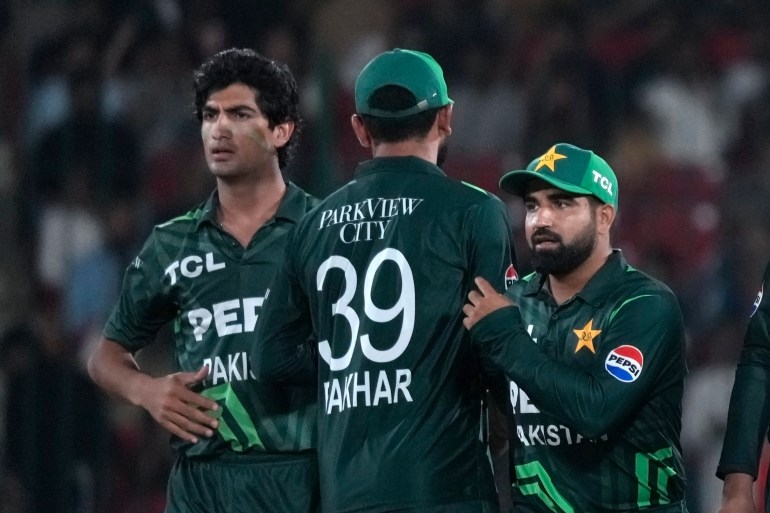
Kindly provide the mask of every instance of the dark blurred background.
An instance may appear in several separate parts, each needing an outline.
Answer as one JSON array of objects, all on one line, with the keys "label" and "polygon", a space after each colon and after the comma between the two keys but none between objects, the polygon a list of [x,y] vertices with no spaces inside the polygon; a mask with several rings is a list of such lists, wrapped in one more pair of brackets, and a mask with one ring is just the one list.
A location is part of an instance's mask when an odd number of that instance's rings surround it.
[{"label": "dark blurred background", "polygon": [[[526,164],[557,141],[589,147],[610,161],[620,181],[620,216],[613,240],[633,265],[667,282],[678,295],[686,318],[690,370],[685,397],[683,439],[689,472],[691,513],[716,512],[722,484],[714,477],[737,355],[770,247],[770,2],[766,0],[328,0],[324,1],[212,0],[0,0],[0,169],[0,497],[0,512],[109,513],[162,512],[170,454],[166,436],[143,411],[107,400],[85,377],[83,362],[115,300],[123,272],[154,224],[180,214],[204,199],[213,185],[203,158],[198,124],[193,115],[191,73],[204,59],[223,48],[247,46],[289,64],[300,84],[304,124],[299,154],[285,174],[319,197],[350,179],[356,163],[368,157],[349,129],[354,79],[363,65],[378,52],[397,46],[428,51],[443,65],[455,107],[447,173],[497,193],[509,204],[521,274],[529,271],[520,203],[497,189],[502,172]],[[171,363],[168,333],[138,356],[149,373],[167,372]]]}]

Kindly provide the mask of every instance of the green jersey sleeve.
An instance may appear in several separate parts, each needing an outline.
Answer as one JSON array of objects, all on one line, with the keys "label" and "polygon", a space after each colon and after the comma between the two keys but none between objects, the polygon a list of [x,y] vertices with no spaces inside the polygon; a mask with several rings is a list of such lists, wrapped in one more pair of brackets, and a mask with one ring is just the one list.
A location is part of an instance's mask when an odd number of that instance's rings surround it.
[{"label": "green jersey sleeve", "polygon": [[745,473],[757,478],[763,440],[767,434],[770,421],[770,299],[764,295],[764,289],[770,287],[770,263],[764,273],[762,285],[754,305],[755,310],[750,319],[744,338],[744,345],[736,371],[736,375],[729,406],[727,424],[721,456],[716,475],[721,478],[730,473]]},{"label": "green jersey sleeve", "polygon": [[[296,253],[290,248],[296,248],[296,230],[290,234],[283,260],[279,268],[268,296],[265,301],[255,341],[251,351],[251,360],[254,364],[254,371],[257,380],[264,383],[283,382],[302,385],[315,385],[317,380],[317,359],[312,343],[298,344],[298,341],[307,341],[312,333],[312,325],[307,296],[298,278],[296,258]],[[280,325],[280,330],[273,329]]]},{"label": "green jersey sleeve", "polygon": [[130,263],[125,272],[120,297],[103,331],[104,337],[117,342],[130,351],[136,351],[152,343],[161,327],[176,316],[177,307],[172,296],[160,277],[164,276],[164,272],[159,263],[156,235],[154,232],[146,241],[138,256]]},{"label": "green jersey sleeve", "polygon": [[[473,341],[482,346],[489,359],[522,387],[541,409],[556,415],[587,438],[596,438],[606,434],[636,411],[651,389],[658,386],[669,376],[678,376],[679,372],[670,370],[675,354],[680,350],[682,323],[678,305],[673,295],[657,294],[642,294],[628,299],[611,312],[609,326],[605,325],[601,345],[593,349],[597,356],[587,368],[577,368],[554,359],[542,348],[548,344],[535,343],[524,329],[517,307],[510,307],[498,310],[480,321],[472,330]],[[622,376],[614,372],[616,361],[623,365],[624,351],[631,353],[624,359],[632,363],[626,367]]]}]

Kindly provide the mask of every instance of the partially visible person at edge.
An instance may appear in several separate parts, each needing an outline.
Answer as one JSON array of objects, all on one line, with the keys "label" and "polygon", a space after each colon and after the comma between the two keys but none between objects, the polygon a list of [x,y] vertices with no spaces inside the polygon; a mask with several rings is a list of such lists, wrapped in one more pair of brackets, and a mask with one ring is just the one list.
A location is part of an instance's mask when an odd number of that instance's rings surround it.
[{"label": "partially visible person at edge", "polygon": [[[324,512],[414,512],[479,513],[499,510],[483,429],[481,372],[462,322],[462,306],[476,276],[483,276],[502,291],[506,275],[513,276],[510,229],[505,206],[498,198],[481,189],[451,180],[440,169],[451,128],[452,107],[440,66],[431,56],[417,51],[396,49],[379,54],[363,68],[355,84],[356,113],[352,117],[352,127],[361,145],[371,149],[373,158],[360,164],[353,180],[336,191],[303,219],[290,236],[285,264],[264,307],[253,353],[257,378],[264,381],[307,380],[319,386],[319,467]],[[312,334],[318,341],[318,358],[300,360],[292,341]]]},{"label": "partially visible person at edge", "polygon": [[536,271],[516,282],[501,296],[482,278],[476,279],[478,290],[470,292],[464,322],[481,354],[510,378],[512,496],[516,512],[685,512],[685,477],[680,446],[681,406],[686,369],[683,319],[677,299],[667,286],[629,265],[620,250],[611,248],[611,230],[618,208],[618,183],[612,168],[594,152],[559,142],[524,169],[511,172],[501,178],[501,189],[523,198],[525,210],[525,233]]},{"label": "partially visible person at edge", "polygon": [[[214,55],[194,72],[195,105],[207,164],[217,183],[209,199],[188,213],[155,227],[136,259],[127,268],[119,301],[104,328],[104,336],[89,359],[89,374],[106,391],[146,410],[172,435],[171,442],[177,456],[168,483],[166,513],[317,512],[319,497],[316,454],[315,389],[257,384],[248,357],[262,306],[282,257],[289,230],[318,202],[281,175],[292,154],[300,122],[296,82],[288,68],[249,49],[230,49]],[[179,372],[157,378],[140,371],[133,354],[154,341],[162,325],[174,322],[175,365]]]},{"label": "partially visible person at edge", "polygon": [[[770,297],[765,296],[764,289],[770,290],[770,262],[764,272],[762,284],[756,299],[744,339],[744,345],[737,368],[728,412],[727,423],[720,461],[716,472],[718,477],[724,480],[722,504],[719,513],[755,513],[757,502],[754,498],[755,481],[758,476],[763,444],[767,436],[770,423]],[[770,488],[765,484],[764,511],[770,513]]]}]

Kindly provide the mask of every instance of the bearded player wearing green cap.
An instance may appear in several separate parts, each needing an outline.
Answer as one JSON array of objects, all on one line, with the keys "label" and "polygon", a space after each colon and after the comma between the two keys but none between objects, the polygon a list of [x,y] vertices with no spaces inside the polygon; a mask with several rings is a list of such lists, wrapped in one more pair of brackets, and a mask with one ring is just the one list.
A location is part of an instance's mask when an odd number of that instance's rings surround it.
[{"label": "bearded player wearing green cap", "polygon": [[[253,359],[258,379],[265,381],[314,379],[319,387],[319,460],[323,510],[331,512],[497,512],[497,500],[485,444],[480,440],[482,411],[479,371],[467,331],[462,326],[462,305],[475,276],[483,276],[502,291],[506,274],[512,275],[510,229],[503,202],[485,191],[448,179],[436,164],[451,130],[452,106],[440,66],[427,53],[397,49],[375,57],[361,72],[355,86],[356,111],[351,124],[362,146],[371,148],[374,158],[359,165],[354,180],[332,194],[297,226],[287,243],[293,245],[262,312]],[[295,351],[295,341],[312,333],[318,342],[317,368],[306,367]]]},{"label": "bearded player wearing green cap", "polygon": [[611,248],[610,233],[618,205],[618,182],[609,164],[592,152],[567,144],[556,144],[525,169],[508,173],[500,181],[501,188],[523,198],[526,211],[525,232],[536,271],[514,284],[501,296],[482,278],[477,279],[478,291],[470,292],[464,321],[481,353],[510,377],[512,496],[516,512],[683,512],[685,479],[679,439],[683,385],[686,372],[683,322],[677,299],[667,286],[628,265],[620,251]]}]

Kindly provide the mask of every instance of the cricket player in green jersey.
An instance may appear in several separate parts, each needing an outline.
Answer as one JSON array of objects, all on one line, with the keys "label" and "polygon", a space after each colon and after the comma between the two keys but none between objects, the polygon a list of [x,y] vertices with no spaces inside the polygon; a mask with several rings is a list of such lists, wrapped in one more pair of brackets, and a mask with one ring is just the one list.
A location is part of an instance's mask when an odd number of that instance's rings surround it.
[{"label": "cricket player in green jersey", "polygon": [[[89,360],[89,374],[104,390],[147,410],[158,423],[170,432],[177,457],[169,481],[166,513],[193,513],[316,512],[319,498],[315,449],[315,388],[264,385],[255,381],[249,354],[263,303],[268,294],[290,230],[318,202],[292,183],[285,181],[281,171],[291,156],[298,132],[298,95],[295,81],[288,68],[247,49],[230,49],[207,60],[194,74],[195,103],[207,165],[216,179],[216,189],[206,202],[186,214],[155,227],[137,258],[127,268],[119,301],[104,329],[104,336]],[[140,371],[132,354],[153,342],[161,326],[173,322],[176,373],[155,378]]]},{"label": "cricket player in green jersey", "polygon": [[[764,296],[764,288],[770,289],[770,262],[765,270],[761,287],[757,296],[744,339],[744,345],[738,365],[729,407],[727,424],[717,476],[724,480],[722,505],[719,513],[755,513],[754,482],[757,478],[763,443],[768,434],[770,422],[770,297]],[[765,511],[770,512],[770,489],[765,485]]]},{"label": "cricket player in green jersey", "polygon": [[[319,460],[322,506],[324,512],[485,512],[499,509],[482,427],[482,387],[479,367],[462,324],[462,305],[476,275],[485,276],[497,289],[504,289],[506,273],[513,275],[510,227],[503,202],[481,189],[448,179],[438,166],[451,130],[452,103],[439,65],[431,56],[416,51],[397,49],[377,55],[361,72],[355,86],[356,110],[351,123],[361,145],[371,148],[374,158],[359,165],[353,180],[329,196],[300,222],[289,238],[285,264],[266,303],[256,339],[254,363],[260,381],[317,379],[319,400]],[[313,367],[298,357],[292,341],[312,333],[318,341],[318,356]]]},{"label": "cricket player in green jersey", "polygon": [[609,240],[618,205],[618,182],[610,166],[595,153],[567,144],[556,144],[522,170],[510,172],[501,178],[501,188],[523,198],[526,213],[525,233],[536,271],[513,284],[502,296],[482,278],[477,279],[478,291],[470,292],[464,321],[481,353],[510,377],[511,428],[510,433],[514,512],[593,513],[638,511],[653,512],[683,512],[685,480],[680,446],[681,404],[686,371],[683,321],[677,299],[667,286],[630,266]]}]

